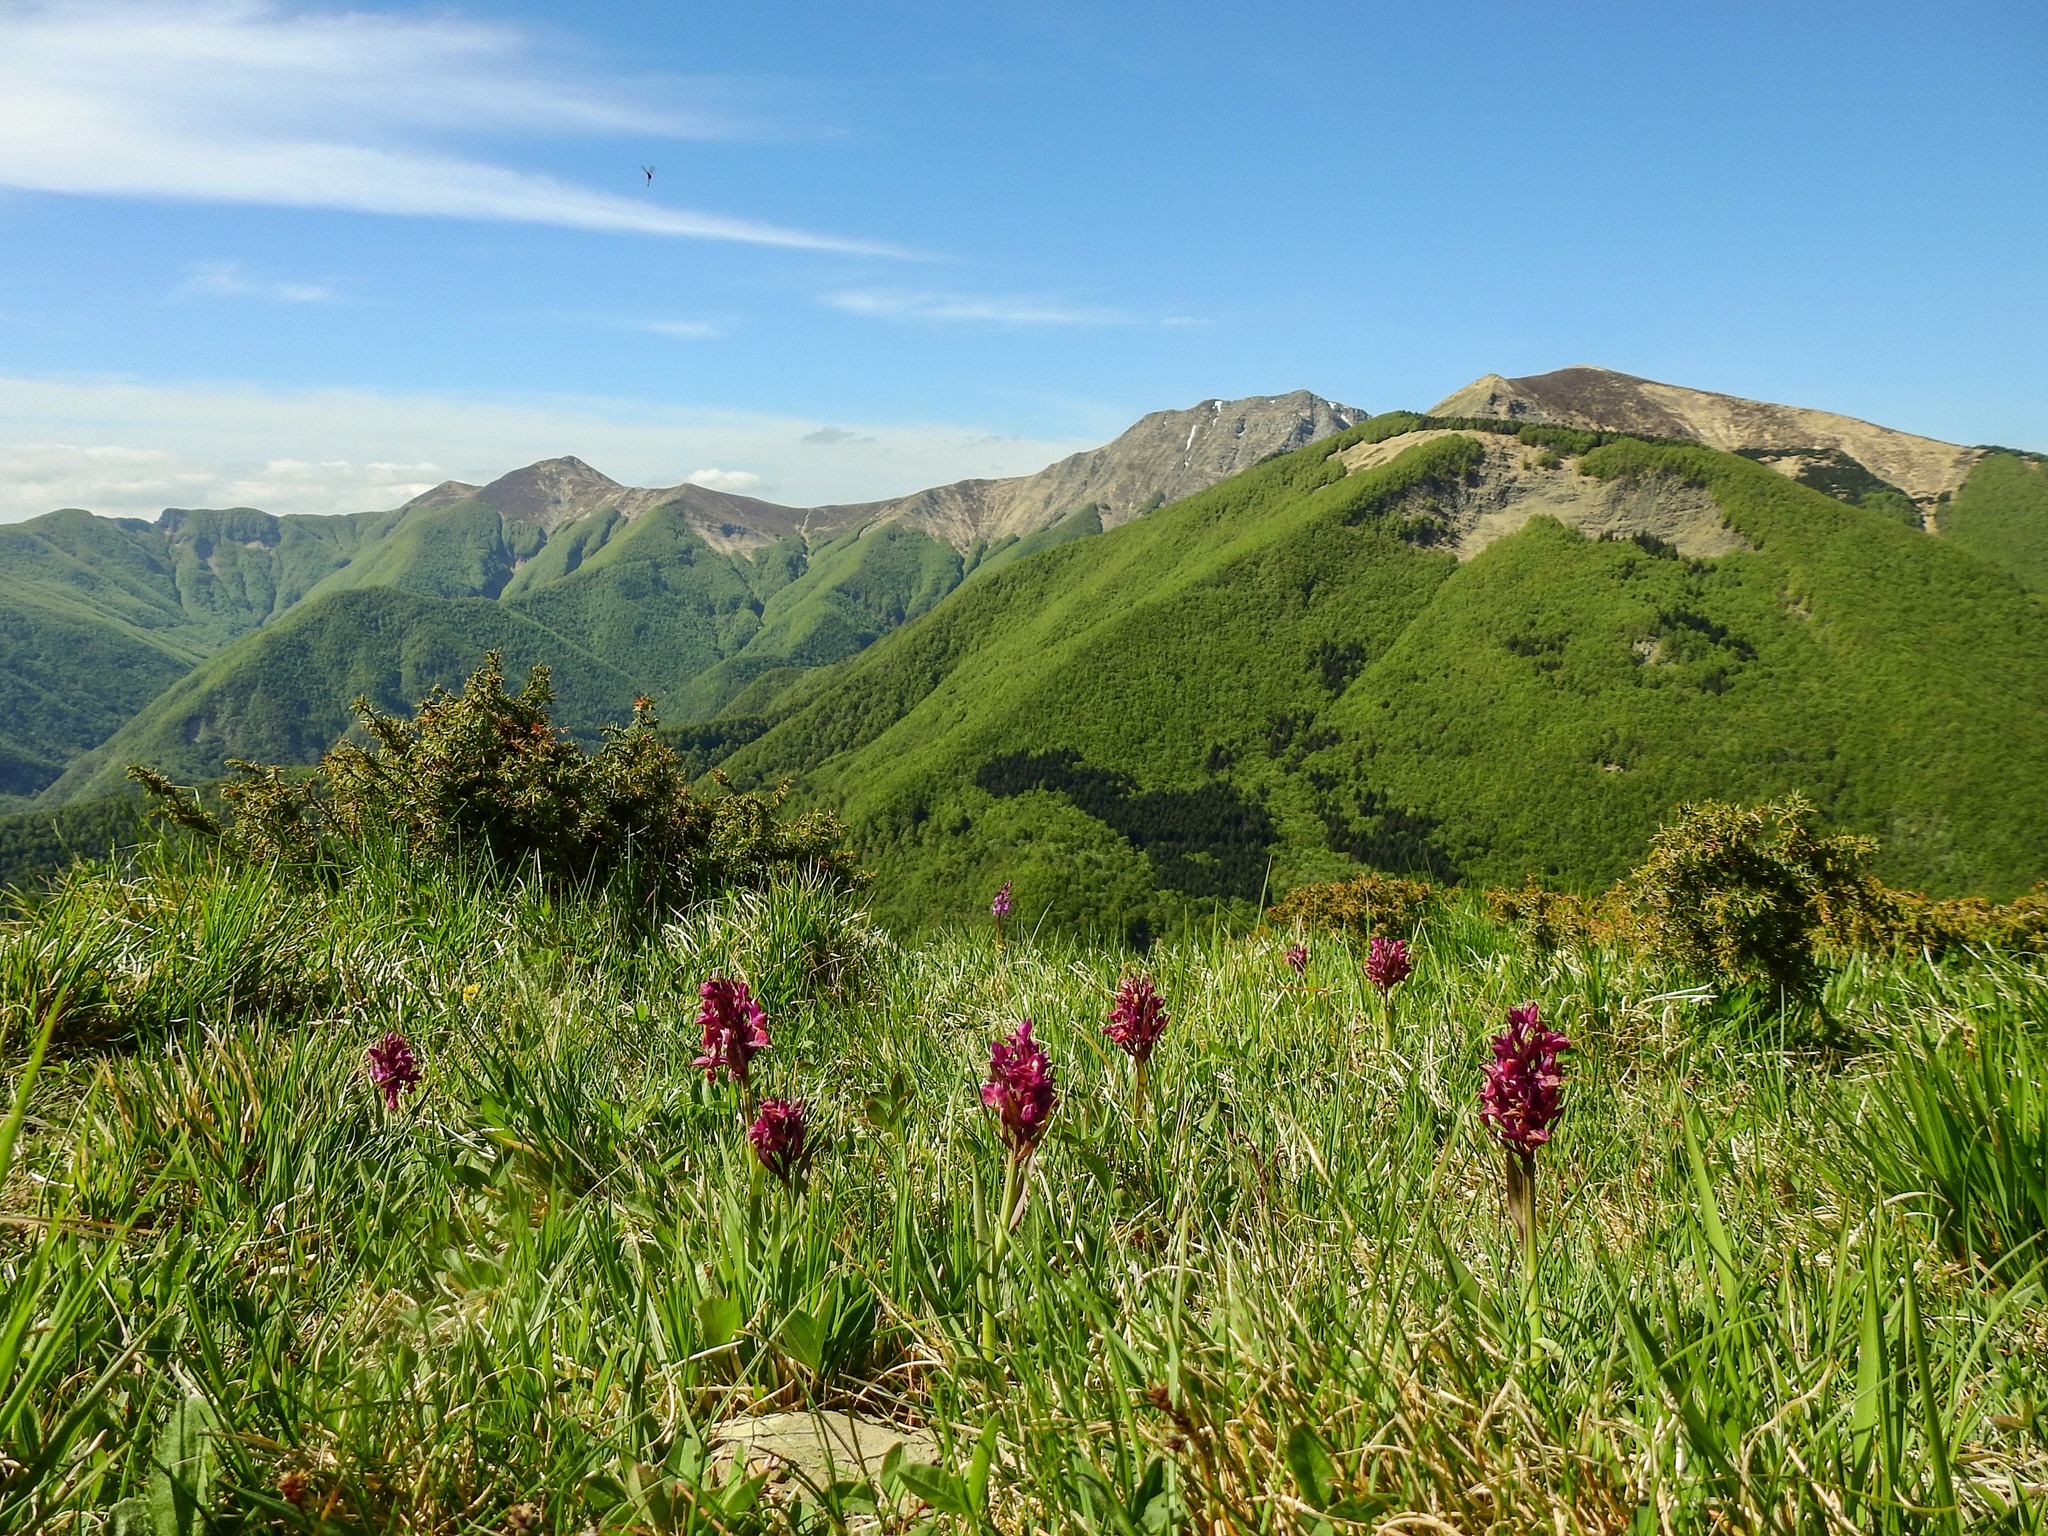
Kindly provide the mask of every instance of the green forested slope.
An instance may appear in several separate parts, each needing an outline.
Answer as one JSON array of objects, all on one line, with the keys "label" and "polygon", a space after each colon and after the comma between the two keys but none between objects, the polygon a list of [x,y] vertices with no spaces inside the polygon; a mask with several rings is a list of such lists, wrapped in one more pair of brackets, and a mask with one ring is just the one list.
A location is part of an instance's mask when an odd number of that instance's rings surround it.
[{"label": "green forested slope", "polygon": [[106,519],[72,509],[0,528],[0,797],[32,795],[58,777],[67,762],[108,735],[195,663],[292,604],[382,530],[380,517],[278,518],[249,509],[170,511],[156,524]]},{"label": "green forested slope", "polygon": [[799,685],[787,717],[725,764],[742,783],[794,772],[850,815],[906,919],[967,911],[1012,877],[1025,911],[1128,928],[1169,921],[1173,893],[1253,899],[1265,885],[1335,873],[1362,863],[1470,881],[1516,880],[1533,869],[1589,886],[1617,875],[1679,799],[1810,793],[1839,824],[1882,836],[1888,876],[1939,891],[2010,892],[2048,872],[2048,616],[2007,572],[1883,513],[1840,503],[1731,454],[1622,440],[1584,455],[1584,472],[1706,485],[1754,550],[1690,561],[1651,541],[1592,542],[1543,517],[1464,562],[1436,547],[1436,500],[1460,493],[1473,440],[1440,436],[1374,471],[1346,477],[1331,455],[1351,441],[1403,431],[1411,418],[1381,418],[1114,531],[998,571],[827,677]]},{"label": "green forested slope", "polygon": [[359,694],[386,710],[408,709],[437,684],[457,688],[487,649],[502,649],[507,675],[516,678],[537,662],[553,667],[557,723],[587,742],[628,716],[640,683],[634,676],[504,605],[481,598],[447,599],[376,588],[318,598],[294,609],[277,623],[240,639],[191,672],[98,748],[76,761],[52,792],[52,801],[109,794],[122,788],[126,763],[143,761],[184,782],[218,779],[228,758],[295,764],[312,763],[353,724],[348,703]]},{"label": "green forested slope", "polygon": [[759,609],[758,626],[722,660],[679,689],[675,699],[675,714],[708,717],[732,706],[758,680],[769,674],[788,679],[850,657],[895,627],[930,610],[961,583],[963,558],[947,544],[899,523],[851,532],[817,549],[793,578],[766,596]]},{"label": "green forested slope", "polygon": [[[39,794],[49,804],[109,785],[123,755],[147,746],[187,773],[215,778],[229,754],[283,762],[309,762],[364,681],[416,674],[458,681],[490,645],[551,634],[564,643],[558,658],[535,643],[534,656],[574,667],[599,658],[604,697],[576,698],[571,712],[586,723],[623,717],[636,690],[656,694],[671,717],[713,714],[767,672],[785,680],[845,658],[940,601],[962,578],[962,556],[932,536],[895,524],[848,534],[813,551],[797,536],[748,552],[716,550],[673,503],[630,519],[608,509],[546,532],[474,500],[354,518],[274,518],[252,511],[170,513],[157,525],[64,512],[0,531],[0,805]],[[223,655],[223,646],[290,616],[289,642]],[[405,653],[434,656],[431,666],[402,662],[392,615],[415,614],[424,627]],[[330,599],[383,592],[431,600],[424,605],[345,604]],[[488,601],[503,612],[491,622],[434,601]]]},{"label": "green forested slope", "polygon": [[541,528],[503,518],[498,512],[476,501],[448,505],[416,507],[395,520],[383,536],[365,547],[356,558],[326,577],[309,595],[324,596],[337,592],[381,587],[439,597],[496,597],[506,586],[519,564],[537,554],[546,540]]},{"label": "green forested slope", "polygon": [[1940,532],[1959,546],[2009,569],[2032,591],[2048,596],[2048,461],[2039,456],[1994,451],[1978,463],[1939,519]]}]

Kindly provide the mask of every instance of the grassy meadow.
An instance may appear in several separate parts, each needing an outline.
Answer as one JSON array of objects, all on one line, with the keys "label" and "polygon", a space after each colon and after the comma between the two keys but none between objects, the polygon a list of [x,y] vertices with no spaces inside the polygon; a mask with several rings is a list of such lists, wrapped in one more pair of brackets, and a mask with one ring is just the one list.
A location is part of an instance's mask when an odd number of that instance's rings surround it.
[{"label": "grassy meadow", "polygon": [[[2040,1081],[2048,964],[2025,955],[1839,961],[1816,1011],[1780,1011],[1622,953],[1539,951],[1462,900],[1424,919],[1389,1016],[1356,951],[1334,936],[1192,928],[1146,953],[1031,932],[1035,913],[897,941],[841,891],[799,878],[721,896],[667,925],[488,866],[368,858],[346,879],[298,880],[203,849],[168,847],[125,869],[82,867],[0,926],[0,1025],[12,1117],[0,1135],[0,1529],[136,1533],[653,1531],[1342,1532],[2037,1531],[2048,1529],[2048,1321],[2038,1241],[2048,1226],[2048,1098]],[[1503,1155],[1477,1116],[1489,1038],[1524,998],[1569,1035],[1562,1120],[1541,1157],[1533,1283],[1503,1210]],[[800,1189],[766,1176],[749,1151],[739,1091],[695,1069],[699,983],[743,976],[768,1012],[753,1088],[807,1103],[814,1151]],[[814,1409],[928,1432],[935,1453],[814,1479],[766,1481],[716,1454],[722,1427],[749,1416]],[[996,1240],[1006,1153],[978,1093],[994,1038],[1027,1016],[1050,1053],[1060,1097],[1011,1241]],[[1143,1099],[1101,1027],[1119,976],[1142,966],[1171,1011]],[[413,1042],[424,1082],[388,1111],[365,1074],[365,1047],[391,1030]]]}]

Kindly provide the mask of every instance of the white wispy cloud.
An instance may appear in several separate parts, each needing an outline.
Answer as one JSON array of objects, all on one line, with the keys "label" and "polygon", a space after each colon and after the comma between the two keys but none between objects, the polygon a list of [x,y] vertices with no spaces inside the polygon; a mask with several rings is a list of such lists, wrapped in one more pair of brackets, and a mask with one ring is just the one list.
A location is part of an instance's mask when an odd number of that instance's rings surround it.
[{"label": "white wispy cloud", "polygon": [[1025,299],[978,297],[939,293],[862,289],[828,293],[819,300],[827,306],[851,314],[897,321],[935,323],[983,323],[1019,326],[1099,326],[1131,323],[1128,316],[1113,310],[1084,308]]},{"label": "white wispy cloud", "polygon": [[720,138],[733,128],[713,115],[645,104],[623,86],[541,66],[518,30],[442,16],[284,9],[261,0],[32,0],[0,6],[0,185],[35,191],[330,208],[382,214],[507,221],[875,254],[901,254],[884,245],[594,189],[462,151],[456,141],[481,134]]},{"label": "white wispy cloud", "polygon": [[181,296],[250,297],[285,303],[321,303],[338,301],[342,295],[328,285],[297,281],[253,278],[236,262],[196,263],[176,291]]},{"label": "white wispy cloud", "polygon": [[721,333],[721,328],[713,322],[685,320],[640,322],[632,328],[680,340],[716,339]]},{"label": "white wispy cloud", "polygon": [[289,392],[231,384],[174,384],[0,376],[0,522],[16,521],[69,505],[112,515],[154,517],[164,506],[254,506],[278,513],[337,513],[393,506],[448,478],[480,483],[542,458],[574,453],[624,483],[663,487],[686,480],[798,505],[871,501],[965,478],[1029,473],[1109,436],[1004,436],[983,423],[848,423],[587,397],[500,400],[336,389]]}]

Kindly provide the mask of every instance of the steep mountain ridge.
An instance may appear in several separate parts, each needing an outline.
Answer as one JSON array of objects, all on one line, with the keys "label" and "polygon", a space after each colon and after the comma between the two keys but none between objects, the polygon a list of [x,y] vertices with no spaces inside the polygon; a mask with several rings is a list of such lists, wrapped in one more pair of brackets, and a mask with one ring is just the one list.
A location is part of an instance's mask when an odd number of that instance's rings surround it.
[{"label": "steep mountain ridge", "polygon": [[1900,432],[1831,412],[1768,403],[1662,383],[1596,367],[1576,366],[1517,379],[1488,374],[1452,394],[1431,409],[1434,416],[1498,416],[1519,422],[1549,422],[1583,429],[1619,431],[1641,436],[1688,438],[1715,448],[1765,459],[1791,478],[1802,479],[1834,453],[1848,457],[1879,480],[1926,506],[1961,488],[1985,451]]},{"label": "steep mountain ridge", "polygon": [[1154,507],[1190,495],[1278,453],[1297,448],[1355,425],[1365,414],[1302,390],[1287,395],[1204,401],[1193,408],[1150,413],[1108,445],[1074,455],[1032,475],[1006,479],[965,481],[885,502],[816,509],[821,516],[849,525],[893,521],[921,529],[965,552],[978,544],[1028,536],[1083,508],[1094,506],[1105,528],[1114,527]]},{"label": "steep mountain ridge", "polygon": [[[1628,628],[1628,661],[1663,688],[1712,690],[1774,670],[1817,720],[1833,706],[1816,680],[1839,659],[1757,643],[1714,606],[1716,591],[1792,550],[1843,514],[1913,535],[1881,558],[1916,568],[1966,552],[1978,580],[1997,569],[2048,593],[2048,470],[2036,456],[1962,449],[1841,419],[1578,368],[1521,380],[1482,379],[1444,403],[1470,420],[1359,415],[1306,392],[1153,413],[1109,444],[1014,480],[966,482],[884,502],[798,510],[696,486],[628,488],[572,456],[540,461],[479,487],[451,481],[397,509],[347,518],[276,518],[246,509],[168,512],[154,524],[67,512],[0,531],[0,793],[54,805],[119,789],[126,761],[152,760],[191,780],[217,776],[227,755],[300,762],[344,727],[354,691],[396,709],[435,683],[458,683],[486,644],[503,644],[510,662],[556,657],[562,722],[586,739],[649,692],[706,763],[769,733],[734,761],[809,768],[872,827],[896,825],[870,770],[781,757],[784,727],[824,708],[887,724],[893,705],[856,701],[864,664],[832,670],[900,629],[958,637],[962,616],[996,612],[1020,636],[1054,613],[1091,626],[1101,603],[1152,622],[1068,654],[1052,714],[1016,681],[1065,653],[1056,634],[988,676],[969,666],[947,695],[954,720],[981,717],[985,690],[1052,742],[994,770],[970,753],[943,772],[990,775],[998,823],[1066,794],[1068,833],[1091,845],[1110,826],[1140,907],[1162,890],[1241,895],[1272,859],[1277,880],[1374,861],[1464,871],[1514,863],[1519,816],[1491,779],[1472,780],[1471,805],[1444,812],[1440,790],[1493,751],[1480,736],[1396,798],[1387,762],[1365,775],[1326,756],[1337,705],[1298,697],[1302,665],[1244,652],[1252,633],[1309,653],[1308,674],[1334,698],[1406,647],[1443,645],[1407,624],[1440,586],[1463,614],[1483,589],[1518,622],[1556,594],[1459,574],[1532,568],[1588,594],[1582,607],[1500,641],[1511,655],[1570,672],[1591,628]],[[1207,665],[1159,650],[1186,616],[1159,612],[1157,593],[1195,592],[1199,635],[1236,680],[1174,698],[1101,696],[1120,724],[1064,768],[1032,758],[1096,738],[1059,723],[1104,680],[1153,663],[1197,679]],[[1365,496],[1364,544],[1345,534],[1270,549],[1273,464],[1336,480],[1301,505]],[[1754,711],[1732,726],[1701,717],[1688,740],[1743,739],[1760,760],[1832,761],[1831,748],[1791,746],[1810,718],[1763,727]],[[1780,785],[1739,754],[1689,778],[1666,763],[1629,783],[1638,798]],[[1496,691],[1413,738],[1370,736],[1367,750],[1434,762],[1441,739],[1497,715],[1515,679],[1495,678]],[[1582,547],[1634,562],[1640,589],[1678,582],[1648,616],[1572,574]],[[1697,441],[1716,432],[1749,462],[1747,479],[1708,449],[1665,448],[1624,475],[1579,471],[1618,459],[1622,430]],[[1628,695],[1602,693],[1601,775],[1632,774]],[[1920,504],[1869,464],[1910,483],[1938,451],[1973,457],[1964,484]],[[1797,480],[1796,496],[1759,524],[1729,514],[1726,499]],[[1302,631],[1286,593],[1339,614],[1373,591],[1374,614]],[[1128,589],[1100,587],[1098,571],[1142,547],[1150,565]],[[1580,832],[1560,867],[1599,868],[1606,831]],[[1484,643],[1445,681],[1446,697],[1498,667]],[[1963,593],[1952,600],[2008,637],[2026,624]],[[1939,849],[1942,811],[1918,808],[1907,844]],[[1847,818],[1878,802],[1835,783],[1820,797]],[[1042,614],[989,605],[1029,577]],[[1180,534],[1130,542],[1164,501]],[[1956,867],[2004,880],[1971,835]],[[924,748],[910,740],[888,772],[926,773]],[[1159,832],[1191,817],[1250,838]],[[1398,690],[1380,695],[1391,725],[1420,707]],[[1272,781],[1247,768],[1259,754],[1289,767]],[[1182,737],[1193,730],[1202,771],[1187,777]],[[1588,806],[1615,799],[1605,776],[1583,795]],[[1659,715],[1651,757],[1676,740]],[[1185,501],[1229,512],[1188,521]],[[1334,460],[1302,447],[1339,439]]]},{"label": "steep mountain ridge", "polygon": [[1290,450],[1354,425],[1365,414],[1303,390],[1277,396],[1206,400],[1191,408],[1150,413],[1106,445],[1075,454],[1031,475],[994,479],[971,479],[874,502],[795,508],[686,483],[664,488],[628,488],[573,456],[538,461],[479,488],[450,480],[407,503],[400,513],[474,503],[547,534],[607,511],[630,521],[658,507],[680,505],[698,533],[721,552],[750,551],[791,535],[824,538],[896,521],[943,540],[965,554],[977,546],[1036,533],[1083,507],[1095,506],[1107,528],[1218,482],[1277,452]]},{"label": "steep mountain ridge", "polygon": [[250,508],[219,510],[168,509],[156,522],[102,518],[71,508],[0,528],[0,797],[25,797],[46,788],[74,760],[144,708],[192,666],[291,607],[402,516],[398,512],[327,518],[275,517]]},{"label": "steep mountain ridge", "polygon": [[1424,522],[1410,536],[1452,550],[1462,562],[1472,559],[1493,542],[1521,531],[1533,517],[1548,516],[1590,539],[1646,538],[1693,558],[1711,558],[1751,546],[1729,523],[1706,488],[1668,474],[1605,480],[1576,473],[1578,457],[1548,452],[1512,437],[1460,433],[1453,429],[1426,428],[1379,441],[1357,443],[1335,456],[1351,475],[1359,474],[1389,463],[1420,444],[1451,436],[1464,436],[1475,444],[1461,476],[1434,489]]}]

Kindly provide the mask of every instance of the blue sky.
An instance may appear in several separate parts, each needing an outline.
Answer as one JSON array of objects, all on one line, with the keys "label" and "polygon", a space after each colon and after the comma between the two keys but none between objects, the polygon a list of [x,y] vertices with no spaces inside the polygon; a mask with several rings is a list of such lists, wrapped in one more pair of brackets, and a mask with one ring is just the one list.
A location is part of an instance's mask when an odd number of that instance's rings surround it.
[{"label": "blue sky", "polygon": [[2008,4],[1402,5],[610,3],[336,8],[237,1],[0,5],[0,519],[75,503],[122,514],[229,500],[300,512],[387,505],[444,476],[478,479],[563,451],[637,484],[697,479],[795,502],[866,498],[975,473],[1022,473],[1164,406],[1305,387],[1366,408],[1427,404],[1475,376],[1592,362],[1683,384],[1832,409],[1941,437],[2047,447],[2048,7]]}]

